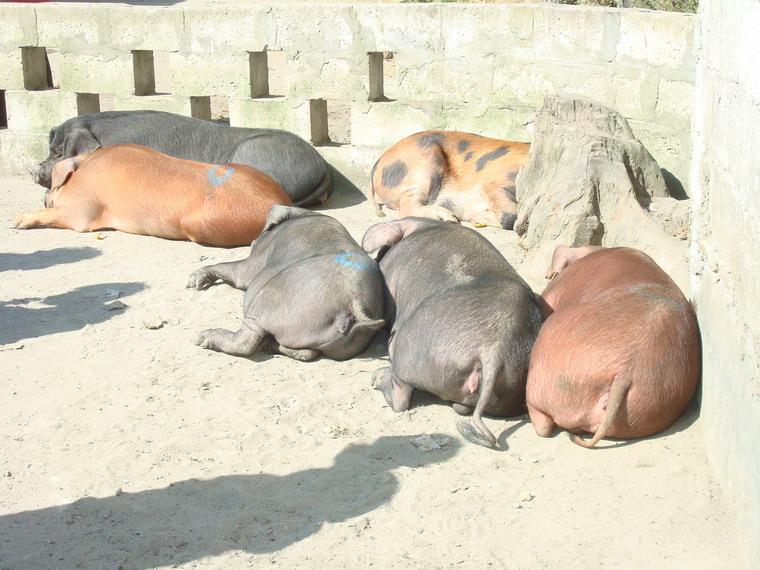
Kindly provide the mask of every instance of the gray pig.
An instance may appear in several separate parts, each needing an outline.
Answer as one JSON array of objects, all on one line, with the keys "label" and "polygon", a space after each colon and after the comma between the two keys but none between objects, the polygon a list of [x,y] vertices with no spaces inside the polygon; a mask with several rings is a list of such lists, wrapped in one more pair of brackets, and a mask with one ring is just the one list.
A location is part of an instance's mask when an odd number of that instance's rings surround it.
[{"label": "gray pig", "polygon": [[418,388],[452,402],[454,410],[461,415],[473,412],[471,422],[458,422],[459,431],[468,441],[493,448],[497,441],[481,419],[483,413],[500,416],[518,415],[525,410],[525,393],[530,351],[543,321],[537,297],[496,248],[474,230],[459,225],[420,218],[406,218],[373,226],[365,234],[362,245],[366,252],[379,251],[380,267],[386,283],[386,319],[392,326],[389,343],[390,366],[377,370],[372,377],[373,387],[381,391],[394,412],[409,409],[413,389]]},{"label": "gray pig", "polygon": [[249,166],[266,174],[276,181],[291,198],[294,204],[302,206],[325,202],[333,190],[332,171],[314,147],[293,133],[274,129],[238,128],[219,123],[158,111],[111,111],[90,114],[72,118],[51,130],[49,140],[49,156],[32,170],[32,175],[35,182],[50,189],[52,168],[59,160],[91,152],[102,146],[121,144],[140,144],[174,157],[214,164],[235,163]]},{"label": "gray pig", "polygon": [[348,359],[363,351],[384,324],[382,277],[376,262],[363,251],[339,222],[333,218],[300,208],[276,205],[270,209],[262,235],[252,244],[249,258],[240,261],[206,266],[194,272],[188,281],[187,288],[206,289],[220,279],[238,289],[245,289],[243,326],[236,333],[221,328],[203,331],[195,342],[201,347],[241,356],[254,354],[265,339],[270,341],[270,350],[305,362],[323,355],[336,360]]}]

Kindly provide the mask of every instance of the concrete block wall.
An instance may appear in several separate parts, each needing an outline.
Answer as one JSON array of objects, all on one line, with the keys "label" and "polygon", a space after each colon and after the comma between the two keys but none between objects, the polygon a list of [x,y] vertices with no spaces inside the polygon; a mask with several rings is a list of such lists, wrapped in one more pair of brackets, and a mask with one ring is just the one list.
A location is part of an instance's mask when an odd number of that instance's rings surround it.
[{"label": "concrete block wall", "polygon": [[760,60],[760,4],[755,0],[701,0],[699,11],[700,32],[694,116],[694,158],[692,171],[691,288],[701,327],[703,347],[703,376],[701,413],[704,419],[708,453],[719,478],[736,502],[739,511],[746,514],[753,556],[751,567],[760,568],[760,326],[757,309],[760,292],[760,78],[757,71]]},{"label": "concrete block wall", "polygon": [[[330,137],[343,145],[323,147],[338,168],[357,172],[357,186],[366,187],[365,158],[414,131],[429,128],[460,129],[513,140],[530,141],[533,115],[545,95],[560,92],[589,95],[621,110],[660,163],[686,185],[691,149],[690,128],[695,56],[694,15],[540,4],[303,4],[264,5],[178,4],[171,6],[127,6],[103,3],[0,4],[3,32],[0,41],[0,91],[9,104],[7,129],[0,132],[0,168],[14,171],[38,160],[48,129],[72,114],[91,111],[102,94],[115,109],[160,109],[209,118],[209,98],[227,97],[231,125],[285,127],[320,145]],[[45,48],[56,50],[56,94],[46,75]],[[169,70],[158,94],[153,54],[168,62]]]}]

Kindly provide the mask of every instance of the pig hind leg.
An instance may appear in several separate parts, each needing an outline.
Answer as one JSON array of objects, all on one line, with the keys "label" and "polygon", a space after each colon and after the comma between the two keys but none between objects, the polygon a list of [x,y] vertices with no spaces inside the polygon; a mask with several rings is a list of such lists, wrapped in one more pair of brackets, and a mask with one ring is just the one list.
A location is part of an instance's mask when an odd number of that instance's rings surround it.
[{"label": "pig hind leg", "polygon": [[395,412],[401,412],[409,409],[413,392],[413,387],[397,378],[390,367],[385,367],[378,370],[373,373],[372,380],[372,387],[383,392],[387,402]]},{"label": "pig hind leg", "polygon": [[540,437],[551,437],[554,432],[556,425],[553,419],[548,415],[529,405],[528,406],[528,410],[531,422],[537,435]]},{"label": "pig hind leg", "polygon": [[314,361],[321,356],[321,351],[314,349],[295,349],[283,346],[272,337],[269,342],[269,348],[272,353],[279,354],[301,361],[306,362]]},{"label": "pig hind leg", "polygon": [[410,170],[401,183],[397,191],[399,216],[404,217],[412,216],[429,218],[442,221],[458,222],[459,219],[454,212],[439,203],[435,203],[444,183],[446,168],[446,161],[443,152],[439,146],[435,145],[425,152],[425,156],[411,166]]},{"label": "pig hind leg", "polygon": [[460,415],[469,415],[473,413],[473,409],[472,407],[457,403],[452,403],[452,407],[455,412]]},{"label": "pig hind leg", "polygon": [[232,286],[237,289],[245,290],[250,283],[250,277],[249,272],[245,271],[247,259],[241,261],[220,263],[213,265],[205,266],[193,272],[190,276],[186,287],[198,290],[206,290],[219,280]]},{"label": "pig hind leg", "polygon": [[243,326],[236,332],[231,331],[224,329],[209,329],[201,332],[195,340],[195,344],[203,348],[238,356],[249,356],[255,353],[261,343],[267,335],[266,331],[251,323],[244,321]]}]

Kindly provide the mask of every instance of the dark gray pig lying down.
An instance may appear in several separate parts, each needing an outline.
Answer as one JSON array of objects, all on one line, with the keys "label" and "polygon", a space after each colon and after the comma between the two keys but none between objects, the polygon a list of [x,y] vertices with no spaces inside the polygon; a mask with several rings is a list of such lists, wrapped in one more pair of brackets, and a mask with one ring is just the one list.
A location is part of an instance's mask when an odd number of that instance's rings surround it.
[{"label": "dark gray pig lying down", "polygon": [[332,170],[313,146],[293,133],[275,129],[257,129],[232,127],[219,123],[158,111],[109,111],[74,117],[51,130],[49,140],[49,156],[32,170],[32,174],[35,182],[50,189],[53,167],[60,160],[91,152],[101,147],[122,144],[140,144],[174,157],[214,164],[237,163],[249,166],[270,176],[282,187],[296,205],[303,206],[325,202],[333,190]]},{"label": "dark gray pig lying down", "polygon": [[187,287],[202,290],[221,280],[239,289],[245,289],[243,325],[237,333],[220,328],[203,331],[196,340],[196,344],[202,347],[234,355],[253,355],[266,338],[272,351],[303,361],[313,360],[323,355],[336,360],[348,359],[364,351],[383,324],[383,294],[382,277],[376,262],[363,251],[339,222],[330,217],[300,208],[275,205],[270,209],[262,235],[252,244],[249,258],[236,262],[222,263],[201,268],[190,276]]},{"label": "dark gray pig lying down", "polygon": [[389,344],[390,366],[377,370],[372,377],[373,386],[382,392],[395,412],[408,410],[414,388],[424,390],[453,403],[454,410],[461,415],[474,412],[470,423],[459,422],[459,431],[468,441],[493,448],[497,441],[481,419],[483,413],[498,416],[516,416],[525,410],[525,391],[530,351],[543,321],[537,300],[530,288],[494,246],[474,230],[459,225],[420,218],[405,218],[372,226],[365,234],[362,245],[366,252],[379,251],[380,267],[386,282],[386,319],[392,326]]}]

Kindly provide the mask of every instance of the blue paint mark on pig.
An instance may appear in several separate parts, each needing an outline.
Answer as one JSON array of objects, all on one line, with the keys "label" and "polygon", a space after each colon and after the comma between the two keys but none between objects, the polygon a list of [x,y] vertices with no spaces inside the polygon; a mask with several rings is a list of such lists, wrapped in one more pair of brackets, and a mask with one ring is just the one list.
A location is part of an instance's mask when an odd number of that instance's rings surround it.
[{"label": "blue paint mark on pig", "polygon": [[209,182],[212,186],[217,187],[221,185],[229,179],[234,173],[235,169],[231,167],[227,167],[227,170],[222,172],[221,175],[217,174],[218,170],[226,168],[224,166],[216,165],[212,165],[208,171],[207,175]]}]

